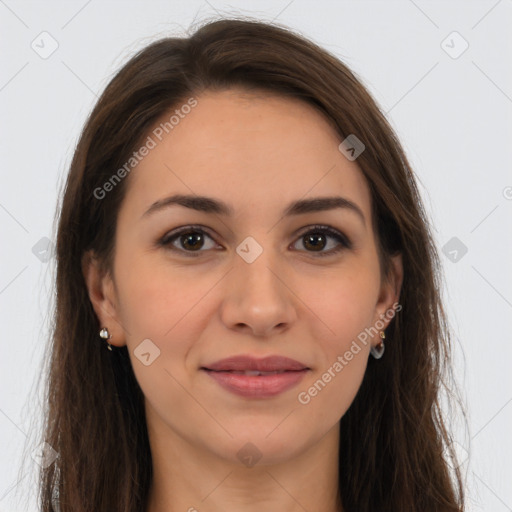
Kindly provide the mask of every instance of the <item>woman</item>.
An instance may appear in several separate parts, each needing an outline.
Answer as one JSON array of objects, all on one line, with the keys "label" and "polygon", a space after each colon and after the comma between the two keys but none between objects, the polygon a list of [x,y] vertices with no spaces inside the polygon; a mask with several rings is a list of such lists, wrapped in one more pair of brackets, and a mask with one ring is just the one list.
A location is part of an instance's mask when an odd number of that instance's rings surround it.
[{"label": "woman", "polygon": [[153,43],[130,60],[110,82],[86,123],[72,162],[61,206],[57,237],[57,303],[48,388],[48,410],[44,440],[59,454],[54,463],[41,470],[42,511],[139,511],[302,510],[328,512],[463,511],[463,484],[458,470],[450,471],[444,452],[454,457],[439,405],[439,391],[449,352],[449,335],[439,294],[439,262],[413,174],[393,131],[366,90],[345,65],[325,51],[288,30],[256,21],[222,20],[205,25],[188,38],[167,38]]}]

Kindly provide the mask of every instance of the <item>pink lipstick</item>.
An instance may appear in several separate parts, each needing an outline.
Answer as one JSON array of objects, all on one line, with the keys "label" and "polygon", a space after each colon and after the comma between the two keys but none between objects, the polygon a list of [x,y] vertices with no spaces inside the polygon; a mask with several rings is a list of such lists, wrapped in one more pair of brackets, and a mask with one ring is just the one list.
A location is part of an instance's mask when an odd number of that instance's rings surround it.
[{"label": "pink lipstick", "polygon": [[235,394],[249,398],[267,398],[275,396],[295,386],[305,375],[310,369],[304,363],[282,356],[270,356],[260,359],[250,356],[233,356],[205,366],[201,368],[221,386]]}]

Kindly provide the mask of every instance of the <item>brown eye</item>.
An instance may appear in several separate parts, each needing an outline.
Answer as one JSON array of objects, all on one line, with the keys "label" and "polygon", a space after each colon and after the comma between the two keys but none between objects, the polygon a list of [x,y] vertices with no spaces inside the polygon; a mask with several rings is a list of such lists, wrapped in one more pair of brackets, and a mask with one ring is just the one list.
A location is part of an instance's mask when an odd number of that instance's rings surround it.
[{"label": "brown eye", "polygon": [[[349,239],[342,233],[328,226],[314,226],[314,227],[301,235],[298,241],[302,241],[303,247],[307,248],[305,252],[318,253],[314,256],[328,256],[339,252],[344,249],[351,249],[352,245]],[[335,245],[329,250],[324,250],[329,244],[329,239],[333,239],[336,243],[330,245]]]},{"label": "brown eye", "polygon": [[195,232],[190,232],[192,233],[183,234],[178,237],[183,248],[194,250],[197,250],[201,248],[204,242],[203,238],[201,233]]},{"label": "brown eye", "polygon": [[[328,226],[314,226],[307,231],[302,233],[294,245],[300,242],[307,253],[312,253],[316,256],[321,257],[332,255],[337,253],[345,249],[352,249],[352,242],[342,233]],[[187,256],[197,256],[209,249],[213,249],[217,246],[214,240],[202,227],[188,226],[167,234],[159,241],[160,245]]]},{"label": "brown eye", "polygon": [[304,236],[303,238],[305,247],[310,248],[314,251],[321,251],[325,247],[327,243],[325,235],[321,233],[312,233]]},{"label": "brown eye", "polygon": [[[164,236],[160,242],[160,245],[166,246],[170,249],[184,253],[190,253],[186,255],[196,255],[191,253],[198,253],[205,252],[200,249],[213,249],[216,245],[210,235],[200,228],[195,228],[189,226],[189,227],[182,229],[178,232],[172,232]],[[208,238],[211,242],[209,246],[205,242]]]}]

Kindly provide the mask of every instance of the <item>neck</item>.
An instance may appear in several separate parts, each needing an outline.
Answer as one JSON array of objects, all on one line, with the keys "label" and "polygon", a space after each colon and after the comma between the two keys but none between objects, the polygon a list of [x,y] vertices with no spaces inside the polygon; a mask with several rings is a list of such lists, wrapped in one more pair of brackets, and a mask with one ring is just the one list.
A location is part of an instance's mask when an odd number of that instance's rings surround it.
[{"label": "neck", "polygon": [[[153,465],[153,478],[145,512],[224,512],[228,511],[247,512],[259,512],[263,510],[278,510],[284,512],[302,512],[306,510],[326,512],[342,512],[338,489],[338,468],[339,424],[336,424],[326,435],[310,448],[286,460],[276,460],[265,463],[261,462],[251,465],[249,456],[246,465],[238,461],[229,460],[165,430],[151,429],[150,440]],[[246,448],[247,453],[251,452],[251,448]]]}]

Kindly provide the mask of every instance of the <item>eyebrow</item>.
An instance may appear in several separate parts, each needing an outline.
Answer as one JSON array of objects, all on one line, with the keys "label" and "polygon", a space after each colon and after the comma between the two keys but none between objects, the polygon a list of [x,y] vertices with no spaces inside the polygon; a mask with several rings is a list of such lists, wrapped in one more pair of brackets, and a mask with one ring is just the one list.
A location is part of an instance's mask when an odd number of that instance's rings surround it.
[{"label": "eyebrow", "polygon": [[[233,216],[234,212],[233,208],[224,202],[220,200],[204,196],[176,194],[156,201],[146,211],[141,218],[144,218],[150,215],[176,205],[202,212],[228,216]],[[287,217],[304,214],[343,208],[356,213],[365,225],[365,217],[361,209],[353,202],[340,196],[330,196],[328,197],[319,197],[294,201],[285,208],[283,212],[283,217]]]}]

